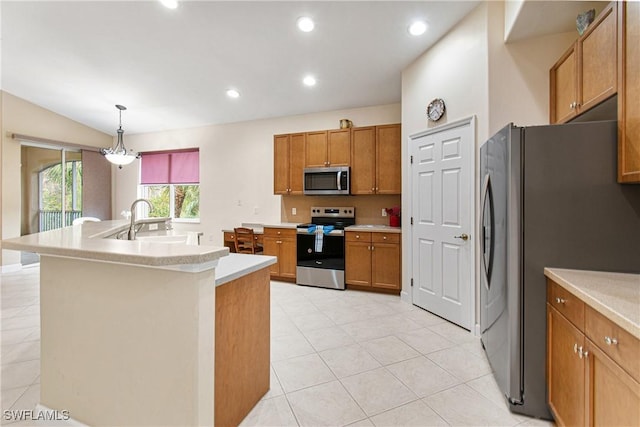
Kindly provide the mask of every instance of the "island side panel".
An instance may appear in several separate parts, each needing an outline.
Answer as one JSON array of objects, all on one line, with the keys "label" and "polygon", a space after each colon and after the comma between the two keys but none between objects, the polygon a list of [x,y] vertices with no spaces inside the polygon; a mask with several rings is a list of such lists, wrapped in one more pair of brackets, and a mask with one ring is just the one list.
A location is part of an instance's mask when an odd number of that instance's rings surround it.
[{"label": "island side panel", "polygon": [[215,360],[215,427],[237,426],[269,389],[270,373],[270,276],[268,267],[216,287],[215,333],[216,351]]},{"label": "island side panel", "polygon": [[76,259],[41,256],[41,404],[53,409],[68,410],[73,419],[91,425],[213,425],[214,380],[213,376],[215,319],[213,308],[215,304],[214,269],[199,273],[190,273]]}]

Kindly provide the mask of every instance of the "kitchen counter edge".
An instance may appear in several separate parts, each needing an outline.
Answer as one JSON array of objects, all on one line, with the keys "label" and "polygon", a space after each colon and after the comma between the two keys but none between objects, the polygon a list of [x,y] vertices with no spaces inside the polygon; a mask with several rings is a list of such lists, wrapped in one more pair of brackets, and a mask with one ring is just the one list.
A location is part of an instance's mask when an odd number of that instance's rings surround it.
[{"label": "kitchen counter edge", "polygon": [[400,234],[403,230],[399,227],[393,227],[386,225],[359,225],[355,225],[349,226],[345,228],[345,231],[369,232],[380,232],[395,233]]},{"label": "kitchen counter edge", "polygon": [[95,261],[118,263],[156,268],[164,268],[189,272],[197,272],[216,267],[220,258],[228,255],[229,251],[226,247],[173,244],[174,245],[136,240],[131,241],[106,238],[104,236],[127,227],[122,221],[105,221],[71,226],[49,231],[2,240],[1,245],[2,249],[29,251],[44,255],[83,259]]},{"label": "kitchen counter edge", "polygon": [[592,308],[635,337],[640,339],[640,274],[621,273],[551,268],[544,268],[544,275],[580,299]]}]

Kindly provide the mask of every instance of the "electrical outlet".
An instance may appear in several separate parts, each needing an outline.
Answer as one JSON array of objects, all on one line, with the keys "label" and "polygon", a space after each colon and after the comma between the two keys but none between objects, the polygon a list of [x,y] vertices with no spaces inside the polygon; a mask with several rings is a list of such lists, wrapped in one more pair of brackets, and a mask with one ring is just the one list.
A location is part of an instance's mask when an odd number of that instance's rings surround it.
[{"label": "electrical outlet", "polygon": [[254,215],[258,215],[259,214],[259,210],[257,206],[255,206],[254,209]]},{"label": "electrical outlet", "polygon": [[237,206],[242,206],[242,202],[239,198],[237,201]]},{"label": "electrical outlet", "polygon": [[383,207],[381,213],[382,217],[386,217],[387,215],[386,209],[384,208]]},{"label": "electrical outlet", "polygon": [[292,208],[292,215],[297,215],[297,210],[294,206],[294,208]]}]

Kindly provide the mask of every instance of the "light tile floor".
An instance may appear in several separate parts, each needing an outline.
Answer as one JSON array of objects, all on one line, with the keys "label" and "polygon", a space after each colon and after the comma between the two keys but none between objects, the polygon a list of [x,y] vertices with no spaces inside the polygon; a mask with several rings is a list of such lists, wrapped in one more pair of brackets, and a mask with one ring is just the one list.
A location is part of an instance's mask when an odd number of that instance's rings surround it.
[{"label": "light tile floor", "polygon": [[[478,338],[430,313],[400,301],[398,297],[357,291],[339,291],[298,286],[287,283],[271,282],[271,389],[243,422],[243,426],[422,426],[440,425],[541,426],[554,424],[509,413],[492,375]],[[39,267],[31,267],[15,273],[2,274],[0,291],[1,387],[2,425],[11,423],[12,427],[41,424],[30,422],[12,422],[4,418],[5,410],[33,409],[39,400],[40,331],[39,326]]]}]

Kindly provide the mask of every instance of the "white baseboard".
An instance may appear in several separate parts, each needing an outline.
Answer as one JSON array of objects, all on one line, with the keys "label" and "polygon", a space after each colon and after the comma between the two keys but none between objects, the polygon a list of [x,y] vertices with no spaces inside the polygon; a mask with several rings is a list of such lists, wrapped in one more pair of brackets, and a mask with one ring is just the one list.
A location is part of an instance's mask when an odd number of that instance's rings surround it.
[{"label": "white baseboard", "polygon": [[18,263],[16,264],[1,265],[1,273],[10,273],[19,271],[22,269],[22,265]]}]

